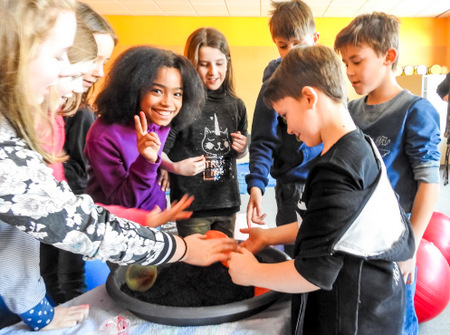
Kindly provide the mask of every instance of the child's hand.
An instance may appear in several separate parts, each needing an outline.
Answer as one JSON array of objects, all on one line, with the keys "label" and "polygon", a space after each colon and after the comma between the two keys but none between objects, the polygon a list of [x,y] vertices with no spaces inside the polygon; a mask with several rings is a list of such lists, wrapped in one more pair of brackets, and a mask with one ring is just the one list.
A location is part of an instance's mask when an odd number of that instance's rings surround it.
[{"label": "child's hand", "polygon": [[145,158],[150,162],[155,163],[158,158],[158,153],[160,149],[161,145],[160,139],[157,134],[153,132],[148,134],[147,129],[148,129],[147,120],[145,114],[141,111],[140,116],[134,116],[135,125],[137,137],[137,144],[138,152]]},{"label": "child's hand", "polygon": [[174,201],[169,208],[163,211],[157,206],[147,214],[146,219],[145,225],[151,227],[157,227],[170,221],[185,220],[189,218],[192,214],[192,211],[183,211],[189,207],[194,199],[194,196],[189,196],[185,194],[179,201]]},{"label": "child's hand", "polygon": [[207,239],[207,235],[195,234],[184,237],[184,239],[188,247],[186,256],[185,256],[182,261],[192,265],[203,266],[207,266],[219,261],[228,261],[230,252],[237,250],[237,241],[231,238],[225,238]]},{"label": "child's hand", "polygon": [[252,279],[254,274],[258,271],[257,269],[260,264],[254,256],[251,251],[241,246],[234,252],[230,253],[228,263],[229,271],[232,281],[236,284],[246,286],[253,285]]},{"label": "child's hand", "polygon": [[174,167],[177,174],[185,176],[194,176],[204,171],[205,169],[205,162],[206,162],[205,158],[202,154],[201,156],[191,157],[178,162],[174,163]]},{"label": "child's hand", "polygon": [[41,329],[46,331],[50,330],[66,328],[74,327],[78,324],[82,322],[87,319],[89,311],[89,304],[74,306],[67,307],[63,306],[56,306],[54,309],[54,316],[52,321],[45,327]]},{"label": "child's hand", "polygon": [[256,254],[267,246],[265,235],[266,231],[265,229],[257,228],[242,228],[244,229],[240,229],[240,232],[244,234],[249,234],[249,238],[241,243],[240,246],[243,247],[247,249],[254,254]]},{"label": "child's hand", "polygon": [[170,179],[168,171],[161,168],[160,167],[159,172],[160,172],[158,180],[158,184],[161,188],[162,191],[165,192],[169,190],[170,186]]},{"label": "child's hand", "polygon": [[247,145],[247,137],[243,135],[242,135],[240,131],[236,132],[238,133],[231,133],[229,134],[233,137],[232,146],[232,147],[236,152],[241,153],[245,152]]},{"label": "child's hand", "polygon": [[261,225],[265,224],[264,220],[266,216],[261,207],[262,203],[262,190],[258,187],[252,187],[250,191],[250,196],[247,208],[247,225],[250,229],[251,225],[251,222]]},{"label": "child's hand", "polygon": [[406,284],[408,285],[413,283],[415,278],[415,276],[416,256],[414,256],[414,257],[408,260],[401,262],[398,263],[399,266],[405,283]]}]

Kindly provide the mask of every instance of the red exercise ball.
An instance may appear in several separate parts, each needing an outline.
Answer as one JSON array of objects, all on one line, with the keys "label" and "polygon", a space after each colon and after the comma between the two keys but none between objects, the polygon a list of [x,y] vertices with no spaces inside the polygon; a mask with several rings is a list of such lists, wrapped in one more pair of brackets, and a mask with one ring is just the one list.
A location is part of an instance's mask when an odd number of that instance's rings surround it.
[{"label": "red exercise ball", "polygon": [[417,252],[417,283],[415,297],[414,299],[416,312],[419,322],[425,322],[439,315],[446,307],[450,299],[450,267],[440,251],[432,242],[422,239]]},{"label": "red exercise ball", "polygon": [[424,233],[423,238],[433,243],[441,252],[444,256],[450,266],[450,218],[443,214],[439,212],[434,212],[431,218],[427,228]]}]

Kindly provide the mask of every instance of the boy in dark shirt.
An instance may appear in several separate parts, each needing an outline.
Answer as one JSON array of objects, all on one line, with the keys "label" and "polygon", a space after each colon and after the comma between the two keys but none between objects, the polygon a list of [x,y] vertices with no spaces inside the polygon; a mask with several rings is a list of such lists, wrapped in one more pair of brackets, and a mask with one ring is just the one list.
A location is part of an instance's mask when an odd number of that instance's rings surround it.
[{"label": "boy in dark shirt", "polygon": [[[414,239],[410,223],[399,205],[395,194],[388,180],[383,162],[373,142],[356,127],[347,109],[346,85],[339,59],[332,49],[324,46],[297,47],[289,52],[271,78],[264,93],[264,98],[286,122],[288,131],[312,147],[323,143],[323,151],[312,162],[298,209],[298,221],[272,229],[250,228],[241,231],[249,234],[249,239],[243,242],[237,252],[230,253],[229,272],[235,284],[256,286],[293,294],[292,307],[292,334],[334,335],[343,334],[401,334],[405,287],[397,262],[410,258],[414,251]],[[295,242],[294,259],[276,264],[260,264],[252,254],[269,245]]]}]

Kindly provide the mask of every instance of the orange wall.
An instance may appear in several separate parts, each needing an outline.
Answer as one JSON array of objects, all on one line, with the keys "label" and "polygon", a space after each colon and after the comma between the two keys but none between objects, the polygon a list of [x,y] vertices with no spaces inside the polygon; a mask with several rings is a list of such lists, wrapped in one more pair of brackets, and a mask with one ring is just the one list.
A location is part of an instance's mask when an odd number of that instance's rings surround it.
[{"label": "orange wall", "polygon": [[[175,52],[182,53],[186,39],[194,29],[204,26],[215,27],[225,34],[230,44],[235,73],[237,93],[245,102],[249,117],[249,126],[251,123],[255,101],[260,88],[263,69],[271,59],[278,57],[277,51],[271,39],[267,24],[269,18],[219,17],[177,17],[133,16],[106,16],[106,19],[110,22],[119,38],[119,45],[114,49],[113,59],[120,53],[131,46],[141,44],[148,44],[169,49]],[[435,19],[431,18],[401,18],[401,45],[399,65],[417,65],[422,64],[429,66],[435,64],[444,65],[450,68],[450,18]],[[317,18],[316,22],[321,44],[332,46],[337,33],[350,22],[352,18]]]}]

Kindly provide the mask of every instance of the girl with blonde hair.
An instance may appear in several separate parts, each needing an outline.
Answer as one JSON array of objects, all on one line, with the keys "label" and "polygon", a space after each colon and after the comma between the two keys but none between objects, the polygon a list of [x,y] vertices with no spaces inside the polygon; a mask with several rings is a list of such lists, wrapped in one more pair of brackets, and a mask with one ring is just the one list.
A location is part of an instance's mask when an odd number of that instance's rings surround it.
[{"label": "girl with blonde hair", "polygon": [[[75,196],[66,183],[55,180],[47,164],[53,161],[52,156],[42,146],[36,126],[52,128],[47,110],[42,110],[41,105],[63,71],[68,66],[67,51],[73,42],[76,28],[74,0],[0,0],[0,102],[0,168],[2,179],[0,198],[0,294],[8,310],[19,316],[34,330],[72,327],[87,318],[89,307],[85,305],[72,307],[59,306],[54,308],[46,301],[44,284],[39,273],[39,241],[73,252],[84,254],[87,258],[108,260],[122,265],[136,263],[145,264],[158,264],[180,261],[198,265],[206,265],[228,258],[223,252],[235,248],[231,241],[207,240],[198,235],[184,239],[119,218],[102,207],[95,205],[90,197],[85,195]],[[190,213],[182,211],[192,202],[186,197],[165,212],[154,211],[147,215],[148,224],[159,222],[163,223],[180,217],[188,217]],[[8,316],[1,311],[0,321],[3,327]]]}]

